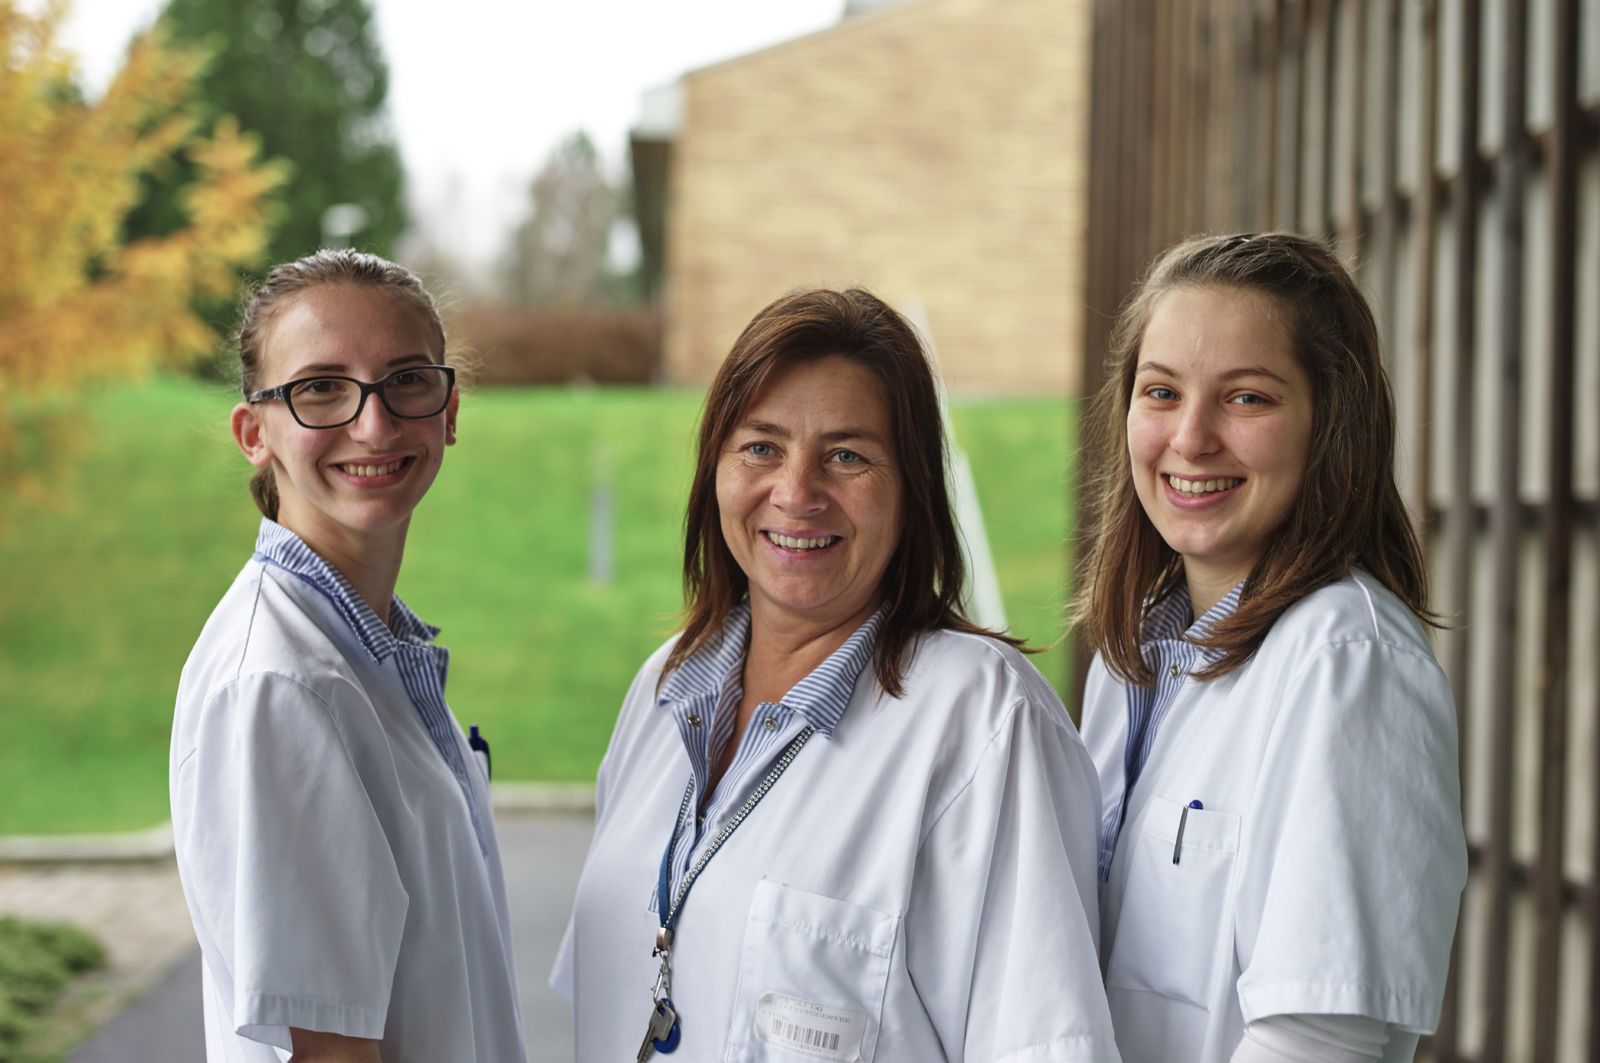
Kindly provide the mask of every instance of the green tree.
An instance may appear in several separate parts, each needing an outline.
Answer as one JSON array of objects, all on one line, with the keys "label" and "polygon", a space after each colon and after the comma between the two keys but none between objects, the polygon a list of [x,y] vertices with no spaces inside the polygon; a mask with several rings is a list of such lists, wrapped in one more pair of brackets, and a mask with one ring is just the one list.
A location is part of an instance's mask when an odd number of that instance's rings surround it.
[{"label": "green tree", "polygon": [[[195,42],[213,56],[198,80],[197,95],[211,122],[227,114],[236,117],[241,127],[259,137],[265,154],[291,163],[291,178],[278,191],[282,221],[268,250],[271,261],[294,259],[324,244],[323,214],[336,204],[357,204],[366,217],[348,239],[364,249],[388,255],[405,226],[402,165],[384,110],[389,76],[367,0],[170,0],[158,22],[173,40]],[[129,220],[130,233],[140,234],[170,232],[181,215],[175,191],[190,177],[186,160],[175,157],[146,183],[146,200]]]}]

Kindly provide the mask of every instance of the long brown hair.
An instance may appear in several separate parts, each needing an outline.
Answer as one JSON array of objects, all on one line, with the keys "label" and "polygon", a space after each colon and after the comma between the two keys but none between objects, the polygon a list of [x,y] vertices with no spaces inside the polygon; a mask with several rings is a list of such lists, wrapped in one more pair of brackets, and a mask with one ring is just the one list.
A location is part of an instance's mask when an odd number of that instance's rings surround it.
[{"label": "long brown hair", "polygon": [[1425,623],[1438,624],[1427,608],[1427,576],[1420,545],[1394,479],[1395,411],[1375,321],[1357,283],[1326,244],[1287,232],[1193,237],[1158,256],[1121,311],[1111,334],[1105,381],[1091,408],[1088,436],[1093,473],[1084,514],[1093,539],[1080,578],[1074,623],[1119,679],[1142,686],[1153,684],[1154,674],[1139,652],[1146,608],[1173,591],[1183,578],[1182,558],[1163,541],[1136,498],[1127,448],[1126,425],[1142,339],[1158,300],[1175,289],[1193,287],[1250,291],[1269,297],[1288,335],[1292,351],[1312,384],[1313,420],[1300,496],[1248,575],[1238,609],[1199,642],[1222,653],[1196,677],[1209,679],[1239,668],[1254,654],[1279,616],[1298,599],[1346,576],[1354,565],[1369,571]]},{"label": "long brown hair", "polygon": [[[260,377],[263,347],[271,327],[296,296],[323,285],[347,285],[367,287],[385,291],[423,314],[437,340],[440,360],[448,358],[445,331],[439,311],[420,279],[411,270],[373,254],[344,249],[325,249],[273,268],[259,285],[246,292],[239,324],[233,338],[238,357],[241,393],[247,398],[262,387]],[[270,467],[258,470],[250,481],[251,494],[262,514],[276,521],[279,499],[274,473]]]},{"label": "long brown hair", "polygon": [[938,394],[933,373],[916,332],[901,315],[865,289],[804,289],[777,299],[758,313],[740,334],[710,387],[700,427],[695,470],[686,511],[684,569],[686,616],[683,632],[664,665],[663,677],[716,635],[747,592],[749,582],[722,537],[715,476],[722,449],[742,416],[777,371],[800,362],[838,356],[868,368],[882,380],[889,405],[892,444],[901,475],[902,532],[878,588],[886,607],[874,650],[874,673],[883,690],[895,697],[902,695],[906,653],[920,636],[939,627],[986,635],[1020,647],[1022,641],[978,627],[964,615],[960,602],[966,569],[947,487],[947,457]]}]

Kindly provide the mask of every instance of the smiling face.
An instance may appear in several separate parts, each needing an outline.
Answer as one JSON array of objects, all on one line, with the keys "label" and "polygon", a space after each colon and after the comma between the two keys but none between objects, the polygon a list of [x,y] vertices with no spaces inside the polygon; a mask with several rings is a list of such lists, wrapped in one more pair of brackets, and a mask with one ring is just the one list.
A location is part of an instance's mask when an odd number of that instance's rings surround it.
[{"label": "smiling face", "polygon": [[1310,380],[1293,355],[1288,334],[1268,296],[1233,288],[1179,287],[1158,298],[1140,346],[1126,426],[1128,452],[1135,491],[1147,516],[1169,547],[1182,556],[1197,616],[1247,574],[1291,510],[1301,489],[1313,420]]},{"label": "smiling face", "polygon": [[722,537],[748,580],[754,622],[829,631],[864,619],[877,604],[882,576],[900,538],[901,480],[893,448],[889,409],[880,378],[868,368],[838,356],[800,362],[777,371],[740,418],[720,452],[716,475],[716,493]]},{"label": "smiling face", "polygon": [[[242,451],[256,468],[273,468],[280,499],[277,520],[325,557],[361,555],[376,549],[400,547],[411,515],[437,474],[445,446],[453,443],[458,397],[454,392],[442,414],[422,419],[395,419],[375,393],[368,396],[357,420],[331,430],[300,427],[282,400],[238,405],[233,414],[233,431]],[[429,321],[419,309],[378,288],[338,284],[312,288],[292,297],[269,327],[261,352],[260,380],[265,388],[309,376],[342,375],[371,383],[406,365],[438,364],[444,357]]]}]

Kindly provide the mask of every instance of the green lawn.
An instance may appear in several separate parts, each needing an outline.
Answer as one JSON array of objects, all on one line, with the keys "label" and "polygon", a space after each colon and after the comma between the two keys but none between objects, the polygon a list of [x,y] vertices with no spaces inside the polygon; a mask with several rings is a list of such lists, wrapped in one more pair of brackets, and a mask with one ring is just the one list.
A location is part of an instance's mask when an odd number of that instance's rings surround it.
[{"label": "green lawn", "polygon": [[[479,722],[494,743],[497,778],[588,779],[605,745],[617,704],[639,662],[672,630],[679,599],[681,516],[699,394],[633,389],[508,389],[478,391],[463,401],[459,442],[414,522],[399,591],[452,649],[450,702],[463,723]],[[167,746],[176,678],[202,622],[249,554],[257,519],[246,489],[248,468],[225,435],[228,389],[165,379],[148,386],[102,393],[86,401],[76,455],[53,480],[54,498],[45,508],[0,497],[0,833],[127,829],[165,818]],[[954,412],[958,438],[971,457],[1013,631],[1041,645],[1057,640],[1065,582],[1069,411],[1058,399],[960,402]],[[615,483],[615,580],[601,588],[588,582],[588,519],[599,449]],[[1058,647],[1034,659],[1058,687],[1065,681],[1066,653]]]}]

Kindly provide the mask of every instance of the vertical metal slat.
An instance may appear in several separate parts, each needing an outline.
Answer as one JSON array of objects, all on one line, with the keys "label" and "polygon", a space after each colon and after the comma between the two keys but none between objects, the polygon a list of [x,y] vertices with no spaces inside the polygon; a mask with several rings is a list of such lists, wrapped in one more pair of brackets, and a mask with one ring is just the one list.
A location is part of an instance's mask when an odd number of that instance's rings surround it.
[{"label": "vertical metal slat", "polygon": [[1573,518],[1573,385],[1575,372],[1576,170],[1574,139],[1576,128],[1578,44],[1576,0],[1556,0],[1552,29],[1555,54],[1550,73],[1554,119],[1545,169],[1551,190],[1550,231],[1551,372],[1546,410],[1550,452],[1549,493],[1542,527],[1545,544],[1543,643],[1539,687],[1541,707],[1539,864],[1535,884],[1538,918],[1536,935],[1534,1059],[1555,1059],[1561,983],[1561,953],[1566,911],[1563,898],[1568,709],[1568,686]]}]

